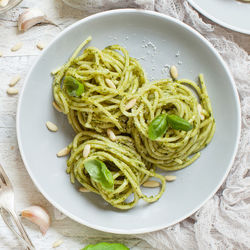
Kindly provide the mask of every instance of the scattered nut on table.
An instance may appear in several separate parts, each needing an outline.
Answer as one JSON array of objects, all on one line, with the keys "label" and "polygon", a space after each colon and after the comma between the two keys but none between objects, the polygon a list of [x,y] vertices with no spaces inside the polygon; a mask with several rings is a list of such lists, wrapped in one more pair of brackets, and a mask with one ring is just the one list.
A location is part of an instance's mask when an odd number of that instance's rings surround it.
[{"label": "scattered nut on table", "polygon": [[45,46],[43,43],[39,42],[38,42],[36,46],[38,49],[42,50],[46,47]]},{"label": "scattered nut on table", "polygon": [[56,248],[63,244],[63,240],[58,240],[54,242],[52,246],[52,248]]},{"label": "scattered nut on table", "polygon": [[19,42],[15,44],[11,49],[12,52],[15,52],[22,48],[23,45],[22,42]]},{"label": "scattered nut on table", "polygon": [[10,87],[14,87],[21,78],[20,75],[16,75],[18,76],[13,77],[10,82],[9,85]]},{"label": "scattered nut on table", "polygon": [[15,87],[11,87],[7,89],[7,94],[10,95],[15,95],[19,93],[18,89],[14,88]]}]

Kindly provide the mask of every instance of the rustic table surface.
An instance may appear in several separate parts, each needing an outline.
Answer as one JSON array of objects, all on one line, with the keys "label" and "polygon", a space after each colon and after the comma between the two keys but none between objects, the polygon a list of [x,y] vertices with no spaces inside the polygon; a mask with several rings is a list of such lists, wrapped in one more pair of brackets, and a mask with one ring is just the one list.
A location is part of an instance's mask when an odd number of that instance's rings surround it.
[{"label": "rustic table surface", "polygon": [[[132,249],[153,249],[144,241],[132,236],[113,235],[97,231],[84,226],[68,218],[61,220],[56,220],[54,208],[40,193],[34,185],[24,167],[18,148],[16,136],[16,127],[15,120],[18,95],[13,96],[9,96],[6,92],[9,83],[13,76],[20,75],[21,79],[16,86],[20,90],[21,90],[25,76],[41,52],[36,46],[38,42],[46,45],[59,33],[66,27],[76,21],[86,16],[86,13],[66,6],[61,0],[47,0],[39,1],[25,0],[16,8],[4,14],[0,15],[0,53],[2,53],[2,57],[0,57],[0,77],[1,81],[0,86],[0,160],[14,185],[15,189],[17,210],[20,210],[32,204],[37,204],[47,208],[52,218],[52,225],[46,235],[42,236],[36,226],[27,221],[23,221],[26,228],[35,246],[39,249],[51,249],[54,242],[61,239],[63,240],[63,244],[56,249],[79,249],[87,244],[102,241],[113,241],[122,242]],[[40,25],[36,26],[24,33],[17,32],[17,17],[24,9],[35,6],[42,9],[57,26],[53,25]],[[0,219],[0,249],[22,249],[22,245]],[[23,47],[18,51],[12,52],[11,47],[19,42],[22,41]],[[243,44],[239,36],[237,42],[249,52],[250,50],[250,43]]]}]

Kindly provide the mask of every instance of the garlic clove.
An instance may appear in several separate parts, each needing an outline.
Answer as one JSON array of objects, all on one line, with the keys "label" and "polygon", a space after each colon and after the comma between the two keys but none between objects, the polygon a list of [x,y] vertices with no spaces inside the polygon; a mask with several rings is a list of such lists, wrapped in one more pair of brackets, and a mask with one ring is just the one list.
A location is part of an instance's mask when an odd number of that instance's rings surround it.
[{"label": "garlic clove", "polygon": [[21,216],[29,220],[35,224],[39,226],[40,230],[41,231],[43,235],[45,235],[50,225],[50,218],[46,210],[43,208],[39,206],[31,206],[25,209],[21,212]]},{"label": "garlic clove", "polygon": [[18,19],[18,27],[19,31],[26,31],[33,26],[39,23],[50,23],[45,14],[40,10],[36,8],[32,8],[28,9],[21,14],[20,15]]}]

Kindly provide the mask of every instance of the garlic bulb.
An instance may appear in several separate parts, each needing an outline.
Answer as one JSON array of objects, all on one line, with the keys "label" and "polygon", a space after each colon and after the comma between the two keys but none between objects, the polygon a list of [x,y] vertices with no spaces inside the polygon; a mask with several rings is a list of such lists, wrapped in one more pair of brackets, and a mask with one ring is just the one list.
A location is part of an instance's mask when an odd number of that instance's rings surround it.
[{"label": "garlic bulb", "polygon": [[25,209],[21,212],[21,216],[29,220],[39,226],[40,230],[41,231],[43,235],[45,235],[50,225],[50,218],[46,210],[43,208],[39,206],[31,206]]},{"label": "garlic bulb", "polygon": [[28,9],[21,14],[20,15],[18,19],[18,27],[19,31],[26,31],[33,26],[39,23],[50,23],[45,14],[40,10],[36,8],[32,8]]}]

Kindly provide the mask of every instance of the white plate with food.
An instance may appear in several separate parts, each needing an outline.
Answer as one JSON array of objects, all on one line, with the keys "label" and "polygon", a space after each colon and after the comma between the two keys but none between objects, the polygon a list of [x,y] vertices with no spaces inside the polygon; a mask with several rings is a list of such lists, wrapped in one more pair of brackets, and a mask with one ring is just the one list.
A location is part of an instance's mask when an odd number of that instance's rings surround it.
[{"label": "white plate with food", "polygon": [[[26,167],[34,183],[45,197],[57,208],[72,219],[89,227],[108,232],[124,234],[132,234],[149,232],[161,229],[174,224],[186,218],[199,209],[217,190],[226,178],[235,157],[240,133],[240,106],[236,88],[232,77],[225,63],[209,42],[188,26],[177,20],[161,14],[148,11],[126,9],[104,12],[88,17],[74,24],[61,33],[42,54],[27,76],[19,101],[17,116],[17,132],[20,151]],[[71,154],[64,157],[57,157],[57,153],[66,146],[62,156],[67,150]]]},{"label": "white plate with food", "polygon": [[208,0],[210,1],[204,0],[187,0],[191,5],[202,14],[211,20],[218,24],[227,28],[241,33],[250,34],[250,1],[248,0]]}]

